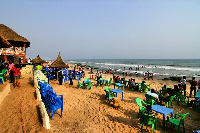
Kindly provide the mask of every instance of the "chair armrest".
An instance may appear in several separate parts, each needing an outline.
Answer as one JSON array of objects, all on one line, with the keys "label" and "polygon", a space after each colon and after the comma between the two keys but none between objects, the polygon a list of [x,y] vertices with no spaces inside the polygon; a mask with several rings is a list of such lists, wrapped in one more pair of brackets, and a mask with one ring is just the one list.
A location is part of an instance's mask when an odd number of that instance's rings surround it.
[{"label": "chair armrest", "polygon": [[179,118],[183,115],[177,113],[176,112],[174,118]]}]

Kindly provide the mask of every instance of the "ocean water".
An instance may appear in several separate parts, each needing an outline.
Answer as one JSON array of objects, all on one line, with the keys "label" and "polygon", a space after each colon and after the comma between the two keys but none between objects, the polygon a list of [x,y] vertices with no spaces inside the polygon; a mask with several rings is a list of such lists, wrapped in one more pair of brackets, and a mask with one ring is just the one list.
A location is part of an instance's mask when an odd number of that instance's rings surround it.
[{"label": "ocean water", "polygon": [[[83,65],[89,66],[94,68],[98,68],[100,70],[107,70],[111,69],[113,71],[117,73],[127,72],[128,74],[132,73],[136,73],[136,72],[141,75],[144,75],[144,72],[151,72],[155,75],[168,76],[184,76],[184,75],[188,77],[196,76],[200,76],[200,59],[86,59],[84,60],[66,60],[65,62],[77,63],[81,63]],[[139,67],[139,70],[136,70],[136,67]],[[132,68],[131,70],[129,69]]]}]

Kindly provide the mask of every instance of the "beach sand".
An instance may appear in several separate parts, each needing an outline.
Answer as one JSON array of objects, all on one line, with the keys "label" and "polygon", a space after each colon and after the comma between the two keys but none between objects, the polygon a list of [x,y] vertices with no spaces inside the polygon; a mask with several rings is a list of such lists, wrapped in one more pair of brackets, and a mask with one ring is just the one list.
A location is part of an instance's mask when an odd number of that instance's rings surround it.
[{"label": "beach sand", "polygon": [[[78,89],[78,80],[73,80],[74,85],[70,86],[68,81],[60,85],[59,85],[57,80],[50,81],[51,87],[52,85],[54,91],[59,95],[63,95],[64,103],[64,107],[62,119],[60,116],[61,112],[59,109],[52,119],[54,120],[50,120],[52,130],[47,130],[43,129],[39,111],[38,107],[39,101],[36,100],[35,90],[33,86],[33,75],[29,74],[24,74],[21,80],[21,87],[14,88],[11,83],[11,91],[9,95],[3,101],[0,106],[0,132],[23,132],[23,126],[26,133],[27,132],[57,132],[64,132],[68,133],[74,132],[78,133],[82,132],[86,133],[91,132],[91,133],[116,132],[116,133],[121,132],[127,133],[134,132],[140,132],[140,125],[138,117],[139,108],[135,101],[136,97],[145,100],[145,93],[143,92],[130,91],[126,86],[125,88],[124,97],[124,101],[120,102],[120,109],[115,109],[111,106],[105,98],[104,86],[96,87],[96,80],[90,79],[93,83],[92,90],[82,89]],[[191,132],[192,130],[199,129],[199,123],[200,117],[199,113],[191,108],[185,108],[185,105],[178,106],[175,99],[173,103],[174,114],[177,113],[183,114],[189,112],[190,114],[186,117],[185,122],[185,126],[186,132]],[[147,84],[151,83],[151,88],[154,88],[156,90],[160,90],[162,85],[166,85],[172,87],[179,82],[173,81],[151,80],[146,80]],[[166,130],[162,130],[163,124],[163,119],[162,115],[158,113],[157,116],[157,128],[156,132],[167,132]],[[173,128],[169,123],[168,128],[168,132],[177,132],[176,128]],[[144,126],[144,132],[152,132],[151,126]],[[106,79],[112,78],[112,75],[107,74],[103,74],[103,78]],[[136,82],[141,82],[143,79],[139,77],[131,77],[136,79]],[[88,70],[86,70],[86,75],[85,77],[89,78],[91,74],[87,74]],[[187,90],[189,93],[189,83],[187,83]],[[124,78],[128,79],[131,78],[127,76]],[[121,98],[121,94],[118,94],[118,97]],[[0,88],[4,87],[1,83]],[[113,84],[109,87],[114,88]],[[181,127],[181,132],[183,132],[182,125]],[[83,81],[83,78],[80,80]]]}]

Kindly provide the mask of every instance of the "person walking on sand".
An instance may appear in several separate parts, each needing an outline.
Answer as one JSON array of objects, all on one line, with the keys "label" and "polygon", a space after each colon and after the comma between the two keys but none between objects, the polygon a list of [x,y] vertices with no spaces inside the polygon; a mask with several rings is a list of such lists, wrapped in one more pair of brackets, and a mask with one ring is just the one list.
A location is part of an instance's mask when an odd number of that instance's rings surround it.
[{"label": "person walking on sand", "polygon": [[198,84],[198,83],[195,79],[195,77],[192,77],[192,80],[190,82],[191,85],[190,90],[190,99],[191,97],[193,89],[194,91],[194,97],[196,94],[196,87]]},{"label": "person walking on sand", "polygon": [[16,86],[20,87],[20,80],[19,80],[21,75],[20,68],[16,67],[16,66],[17,65],[13,66],[12,71],[13,71],[14,79],[14,89]]},{"label": "person walking on sand", "polygon": [[14,78],[12,68],[14,67],[14,63],[10,60],[9,59],[8,70],[10,77],[10,83],[13,83],[14,82]]},{"label": "person walking on sand", "polygon": [[58,71],[58,73],[59,85],[62,85],[63,77],[63,73],[61,69]]},{"label": "person walking on sand", "polygon": [[186,97],[186,76],[183,76],[183,77],[180,81],[183,88],[184,94]]},{"label": "person walking on sand", "polygon": [[73,85],[73,80],[72,82],[73,74],[73,73],[70,69],[69,74],[70,84],[68,85]]}]

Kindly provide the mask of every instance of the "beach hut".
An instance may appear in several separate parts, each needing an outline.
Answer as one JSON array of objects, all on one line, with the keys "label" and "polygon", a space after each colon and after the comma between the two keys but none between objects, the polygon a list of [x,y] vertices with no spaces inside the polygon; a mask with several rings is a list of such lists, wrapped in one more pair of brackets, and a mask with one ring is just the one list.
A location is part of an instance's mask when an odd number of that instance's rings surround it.
[{"label": "beach hut", "polygon": [[31,63],[32,61],[35,65],[36,64],[46,63],[46,61],[40,58],[39,54],[36,58],[31,60]]},{"label": "beach hut", "polygon": [[26,48],[29,47],[30,47],[30,42],[25,38],[19,35],[14,31],[5,25],[4,24],[0,24],[0,50],[1,58],[4,58],[6,61],[8,57],[9,58],[13,59],[13,57],[17,57],[21,59],[22,61],[22,63],[26,63]]},{"label": "beach hut", "polygon": [[55,68],[66,68],[67,66],[63,61],[60,55],[60,51],[59,54],[57,58],[50,66],[50,67]]}]

